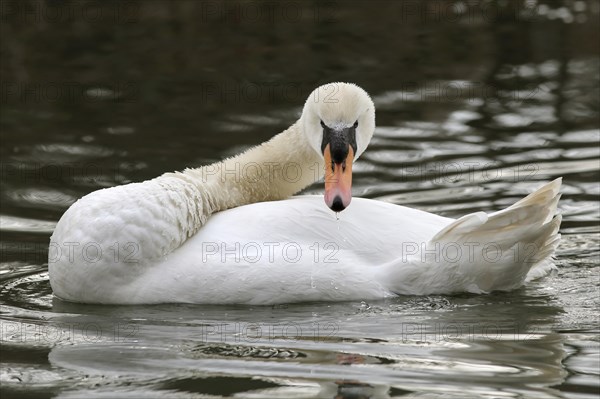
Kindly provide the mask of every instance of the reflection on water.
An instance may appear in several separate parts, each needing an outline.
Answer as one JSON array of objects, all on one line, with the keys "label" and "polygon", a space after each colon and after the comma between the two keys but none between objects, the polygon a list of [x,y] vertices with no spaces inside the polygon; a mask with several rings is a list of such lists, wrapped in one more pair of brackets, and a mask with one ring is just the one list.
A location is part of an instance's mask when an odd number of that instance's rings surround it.
[{"label": "reflection on water", "polygon": [[[1,247],[0,281],[3,396],[58,397],[196,397],[200,395],[234,395],[248,397],[464,397],[467,390],[472,397],[596,397],[598,393],[599,221],[599,107],[598,0],[557,3],[540,1],[480,2],[431,1],[427,2],[310,2],[64,2],[25,1],[2,4],[1,116]],[[371,93],[378,109],[376,137],[355,168],[355,195],[412,206],[454,218],[477,210],[492,211],[510,205],[542,181],[564,176],[562,241],[557,254],[558,273],[514,292],[477,296],[401,297],[374,303],[305,304],[268,307],[171,305],[124,307],[84,306],[54,300],[47,278],[48,238],[58,218],[74,200],[96,189],[150,178],[164,172],[209,163],[271,137],[296,119],[307,94],[317,85],[336,80],[357,82]],[[321,192],[318,184],[305,191]]]}]

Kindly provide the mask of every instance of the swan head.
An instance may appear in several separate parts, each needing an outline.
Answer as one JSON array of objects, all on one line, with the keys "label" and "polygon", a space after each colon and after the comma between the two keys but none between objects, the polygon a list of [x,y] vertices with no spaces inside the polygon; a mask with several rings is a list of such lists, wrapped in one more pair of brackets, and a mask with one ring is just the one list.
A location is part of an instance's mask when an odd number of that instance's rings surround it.
[{"label": "swan head", "polygon": [[325,201],[328,207],[336,212],[343,211],[351,202],[352,164],[364,151],[371,140],[375,127],[375,107],[369,95],[361,88],[354,84],[337,82],[321,86],[314,90],[306,101],[301,118],[304,133],[311,147],[324,159],[325,169]]}]

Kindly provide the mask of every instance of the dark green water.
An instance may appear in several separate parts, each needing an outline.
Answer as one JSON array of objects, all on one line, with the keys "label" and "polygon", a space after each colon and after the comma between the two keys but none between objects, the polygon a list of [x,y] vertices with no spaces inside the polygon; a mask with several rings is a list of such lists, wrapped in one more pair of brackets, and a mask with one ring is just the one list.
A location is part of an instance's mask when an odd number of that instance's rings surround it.
[{"label": "dark green water", "polygon": [[[1,199],[0,320],[2,398],[17,397],[136,397],[185,398],[206,395],[268,398],[299,397],[360,398],[364,397],[459,398],[469,397],[596,398],[599,392],[600,218],[599,1],[534,1],[476,2],[428,1],[319,2],[81,1],[2,1],[1,6],[0,56]],[[333,81],[354,81],[372,94],[377,107],[377,129],[370,147],[355,167],[354,195],[384,200],[454,217],[477,210],[492,211],[506,207],[544,181],[564,176],[562,241],[557,254],[558,272],[516,291],[480,296],[403,297],[374,303],[318,303],[270,307],[165,305],[161,306],[113,307],[76,305],[53,300],[46,270],[49,237],[57,220],[74,200],[96,189],[151,178],[168,171],[206,164],[268,139],[295,121],[307,95],[318,85]],[[306,192],[321,192],[321,183]]]}]

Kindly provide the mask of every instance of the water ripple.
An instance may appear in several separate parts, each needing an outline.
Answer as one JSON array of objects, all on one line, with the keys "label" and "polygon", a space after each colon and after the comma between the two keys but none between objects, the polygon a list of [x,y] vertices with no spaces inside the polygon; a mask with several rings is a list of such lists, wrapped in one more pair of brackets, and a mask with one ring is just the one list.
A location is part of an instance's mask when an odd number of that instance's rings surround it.
[{"label": "water ripple", "polygon": [[24,218],[6,215],[0,215],[0,231],[13,231],[37,233],[44,233],[51,234],[56,226],[56,221],[46,221],[34,219]]}]

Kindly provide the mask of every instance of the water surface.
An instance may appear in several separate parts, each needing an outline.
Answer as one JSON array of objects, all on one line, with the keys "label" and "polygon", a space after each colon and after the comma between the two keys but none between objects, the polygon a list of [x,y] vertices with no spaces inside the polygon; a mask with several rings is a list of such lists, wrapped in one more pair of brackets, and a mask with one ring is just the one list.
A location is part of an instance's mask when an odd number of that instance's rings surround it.
[{"label": "water surface", "polygon": [[[598,2],[504,2],[502,6],[469,2],[379,2],[311,3],[191,2],[51,3],[29,1],[2,8],[1,205],[0,314],[2,348],[1,397],[153,397],[170,398],[218,396],[256,397],[399,397],[456,398],[473,397],[590,398],[599,396],[599,351],[600,195]],[[354,195],[402,204],[450,217],[504,208],[546,181],[563,176],[561,244],[557,253],[558,272],[513,292],[454,296],[400,297],[377,302],[315,303],[266,307],[175,305],[143,306],[83,306],[53,299],[47,272],[48,238],[61,215],[77,198],[97,189],[151,178],[165,172],[209,163],[266,140],[295,121],[308,94],[317,85],[332,81],[354,81],[371,93],[377,107],[377,129],[370,147],[355,166]],[[320,183],[306,190],[307,194],[323,192]]]}]

